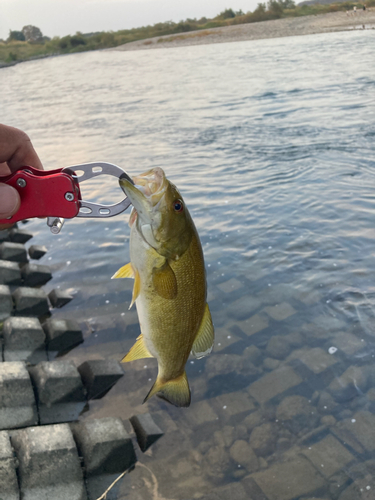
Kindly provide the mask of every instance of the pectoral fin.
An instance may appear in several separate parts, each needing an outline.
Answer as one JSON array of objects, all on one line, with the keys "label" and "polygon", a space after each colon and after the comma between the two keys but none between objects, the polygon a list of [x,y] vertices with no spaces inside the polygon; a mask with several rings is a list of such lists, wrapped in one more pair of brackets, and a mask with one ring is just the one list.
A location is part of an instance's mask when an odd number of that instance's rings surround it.
[{"label": "pectoral fin", "polygon": [[111,278],[111,279],[124,278],[134,278],[134,270],[131,264],[132,263],[129,263],[119,269]]},{"label": "pectoral fin", "polygon": [[198,331],[192,347],[192,354],[198,359],[207,355],[212,351],[214,340],[214,329],[210,312],[208,304],[206,304],[204,313],[201,324]]},{"label": "pectoral fin", "polygon": [[139,359],[148,358],[153,357],[148,350],[145,344],[142,333],[137,339],[136,343],[134,344],[128,353],[122,360],[121,362],[127,362]]},{"label": "pectoral fin", "polygon": [[158,392],[158,396],[167,401],[173,405],[179,407],[186,407],[190,406],[191,396],[190,390],[185,370],[182,375],[172,380],[165,382],[158,377],[155,382],[145,399],[144,403],[151,397]]},{"label": "pectoral fin", "polygon": [[135,270],[134,275],[134,284],[133,288],[132,299],[129,309],[131,309],[139,294],[141,289],[141,281],[140,276],[137,270]]},{"label": "pectoral fin", "polygon": [[167,260],[162,267],[153,269],[153,277],[152,275],[154,289],[160,296],[166,299],[174,299],[177,295],[177,282],[176,277]]}]

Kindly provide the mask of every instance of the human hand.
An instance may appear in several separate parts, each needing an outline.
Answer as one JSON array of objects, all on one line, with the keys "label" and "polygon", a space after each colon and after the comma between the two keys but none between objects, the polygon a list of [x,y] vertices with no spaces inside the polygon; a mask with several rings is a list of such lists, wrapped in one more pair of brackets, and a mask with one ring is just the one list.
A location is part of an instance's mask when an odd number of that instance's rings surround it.
[{"label": "human hand", "polygon": [[[20,130],[6,125],[0,124],[0,176],[4,176],[9,174],[24,166],[31,166],[39,169],[43,169],[42,164],[27,134]],[[0,183],[0,219],[8,218],[16,213],[20,206],[20,198],[16,189],[4,183]],[[9,225],[0,225],[0,230],[9,227]]]}]

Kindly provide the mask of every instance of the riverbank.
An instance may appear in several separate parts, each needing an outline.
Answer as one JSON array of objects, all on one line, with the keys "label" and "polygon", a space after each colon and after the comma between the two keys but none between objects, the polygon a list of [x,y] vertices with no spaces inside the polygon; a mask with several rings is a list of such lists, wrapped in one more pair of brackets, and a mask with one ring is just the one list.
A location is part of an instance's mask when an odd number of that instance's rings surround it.
[{"label": "riverbank", "polygon": [[235,25],[195,31],[173,35],[169,35],[131,42],[108,50],[124,51],[163,48],[171,48],[183,46],[242,41],[293,36],[342,31],[350,31],[360,29],[375,29],[375,10],[367,11],[348,12],[336,12],[325,14],[297,17],[293,17],[247,24]]}]

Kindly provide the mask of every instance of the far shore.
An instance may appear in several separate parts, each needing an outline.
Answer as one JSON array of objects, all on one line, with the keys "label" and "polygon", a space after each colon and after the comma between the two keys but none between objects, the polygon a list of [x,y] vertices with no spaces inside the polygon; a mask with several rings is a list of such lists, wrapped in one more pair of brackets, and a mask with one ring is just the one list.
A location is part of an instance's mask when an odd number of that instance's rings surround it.
[{"label": "far shore", "polygon": [[217,43],[222,43],[283,37],[325,33],[343,31],[375,29],[375,9],[365,11],[361,10],[346,12],[336,12],[325,14],[297,17],[293,17],[260,22],[222,27],[151,38],[128,43],[108,50],[124,51],[153,49]]}]

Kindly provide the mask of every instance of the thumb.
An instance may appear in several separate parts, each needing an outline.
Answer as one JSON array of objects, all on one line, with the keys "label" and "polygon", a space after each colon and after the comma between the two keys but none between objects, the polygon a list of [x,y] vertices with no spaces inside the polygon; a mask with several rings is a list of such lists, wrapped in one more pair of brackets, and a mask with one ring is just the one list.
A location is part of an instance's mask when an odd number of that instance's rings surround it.
[{"label": "thumb", "polygon": [[9,217],[16,213],[20,206],[20,197],[16,189],[6,184],[0,183],[0,219],[8,218]]}]

